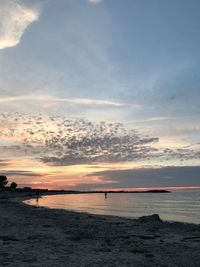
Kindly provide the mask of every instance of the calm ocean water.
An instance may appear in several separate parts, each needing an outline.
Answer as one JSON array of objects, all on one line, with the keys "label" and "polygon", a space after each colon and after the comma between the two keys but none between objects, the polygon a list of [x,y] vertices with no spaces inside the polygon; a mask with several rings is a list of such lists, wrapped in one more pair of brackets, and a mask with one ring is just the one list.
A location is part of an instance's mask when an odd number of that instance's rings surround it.
[{"label": "calm ocean water", "polygon": [[94,214],[109,215],[128,217],[135,218],[145,215],[150,215],[156,213],[164,220],[194,223],[200,224],[200,190],[188,190],[186,191],[173,191],[170,193],[150,193],[142,194],[127,193],[125,194],[121,193],[115,194],[109,193],[107,199],[105,199],[104,194],[99,193],[93,194],[77,194],[46,196],[39,199],[38,204],[35,199],[26,201],[27,204],[33,205],[37,205],[50,208],[54,208],[70,210],[81,212],[86,212]]}]

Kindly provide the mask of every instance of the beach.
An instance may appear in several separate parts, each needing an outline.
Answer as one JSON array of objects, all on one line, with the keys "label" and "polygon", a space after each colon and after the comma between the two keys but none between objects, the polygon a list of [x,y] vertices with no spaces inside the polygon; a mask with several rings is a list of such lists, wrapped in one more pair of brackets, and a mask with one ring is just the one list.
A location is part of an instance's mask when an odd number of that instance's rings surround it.
[{"label": "beach", "polygon": [[25,205],[22,201],[31,197],[23,194],[17,194],[13,193],[7,198],[1,198],[0,203],[0,266],[32,267],[90,266],[188,266],[200,266],[200,225],[172,222],[164,222],[156,215],[132,219],[109,216],[95,215],[55,209],[50,209]]}]

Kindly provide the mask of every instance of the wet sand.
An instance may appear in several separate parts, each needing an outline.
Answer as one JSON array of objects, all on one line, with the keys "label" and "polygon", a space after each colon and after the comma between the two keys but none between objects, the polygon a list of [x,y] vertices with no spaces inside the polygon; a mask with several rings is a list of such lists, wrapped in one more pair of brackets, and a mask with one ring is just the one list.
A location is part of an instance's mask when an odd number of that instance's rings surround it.
[{"label": "wet sand", "polygon": [[200,225],[165,222],[160,221],[158,216],[153,216],[143,217],[137,220],[108,216],[93,215],[62,210],[58,210],[29,206],[22,203],[22,200],[29,197],[23,195],[13,194],[7,199],[0,199],[0,266],[21,267],[40,267],[83,266],[162,266],[185,266],[189,267],[196,266],[200,266]]}]

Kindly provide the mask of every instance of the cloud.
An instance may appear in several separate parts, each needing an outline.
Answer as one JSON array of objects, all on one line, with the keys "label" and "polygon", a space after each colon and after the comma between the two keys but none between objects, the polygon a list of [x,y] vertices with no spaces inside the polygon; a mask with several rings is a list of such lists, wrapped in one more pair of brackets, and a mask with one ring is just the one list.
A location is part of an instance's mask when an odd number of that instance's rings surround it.
[{"label": "cloud", "polygon": [[77,105],[92,105],[109,106],[113,106],[117,107],[124,106],[125,104],[108,100],[100,99],[81,98],[63,98],[44,96],[35,96],[29,95],[31,96],[19,96],[5,97],[1,97],[0,102],[1,103],[11,102],[20,101],[45,101],[60,102]]},{"label": "cloud", "polygon": [[[0,173],[1,175],[12,176],[19,176],[34,177],[43,177],[44,175],[45,174],[41,174],[36,172],[21,170],[2,170]],[[45,175],[47,175],[46,173]]]},{"label": "cloud", "polygon": [[[22,156],[27,155],[38,158],[45,164],[57,166],[64,166],[105,162],[113,163],[114,162],[125,162],[147,158],[155,149],[151,145],[159,139],[155,137],[144,136],[136,131],[127,129],[121,123],[109,123],[101,122],[97,123],[82,119],[77,119],[55,116],[49,116],[37,115],[31,116],[18,113],[10,113],[8,114],[1,114],[0,121],[0,135],[1,139],[18,140],[10,145],[3,144],[0,148],[0,152],[7,156],[11,156],[13,154]],[[5,127],[5,122],[8,125]]]},{"label": "cloud", "polygon": [[192,147],[166,148],[159,147],[154,144],[159,142],[159,138],[155,136],[151,136],[145,135],[133,129],[129,129],[119,123],[93,122],[85,119],[37,114],[33,115],[26,114],[15,112],[17,113],[0,113],[0,138],[2,141],[0,144],[0,153],[6,158],[27,156],[52,166],[67,166],[83,164],[117,163],[130,162],[155,165],[159,164],[164,165],[175,165],[179,165],[188,162],[188,165],[194,164],[199,165],[200,154],[199,145],[193,145]]},{"label": "cloud", "polygon": [[97,4],[102,2],[104,0],[89,0],[87,1],[93,4]]},{"label": "cloud", "polygon": [[[157,187],[166,187],[189,186],[200,186],[200,175],[199,177],[200,170],[200,166],[181,166],[183,167],[175,166],[168,166],[170,167],[152,168],[126,169],[127,170],[111,170],[99,172],[95,172],[86,176],[98,177],[101,181],[101,187],[103,182],[105,182],[105,187],[116,188],[122,188]],[[110,180],[110,186],[106,183]]]},{"label": "cloud", "polygon": [[15,1],[11,0],[1,0],[0,7],[0,16],[1,20],[0,25],[0,49],[2,49],[15,46],[20,43],[21,38],[25,31],[28,26],[33,22],[38,20],[40,14],[40,10],[39,7],[33,9],[25,6],[18,0]]},{"label": "cloud", "polygon": [[6,167],[12,165],[12,162],[8,160],[0,160],[0,167]]}]

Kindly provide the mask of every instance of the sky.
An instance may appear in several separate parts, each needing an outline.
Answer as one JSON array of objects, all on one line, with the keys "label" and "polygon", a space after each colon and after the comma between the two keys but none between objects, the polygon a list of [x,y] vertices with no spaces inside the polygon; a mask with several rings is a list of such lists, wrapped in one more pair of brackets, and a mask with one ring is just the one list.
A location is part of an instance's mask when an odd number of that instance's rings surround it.
[{"label": "sky", "polygon": [[16,181],[20,187],[79,190],[123,189],[173,187],[200,187],[200,77],[199,73],[200,67],[200,4],[199,0],[58,0],[0,0],[0,173],[7,176],[10,181]]}]

